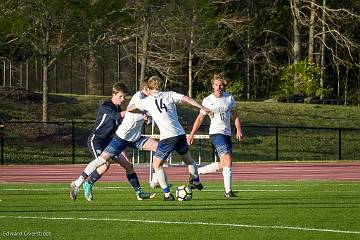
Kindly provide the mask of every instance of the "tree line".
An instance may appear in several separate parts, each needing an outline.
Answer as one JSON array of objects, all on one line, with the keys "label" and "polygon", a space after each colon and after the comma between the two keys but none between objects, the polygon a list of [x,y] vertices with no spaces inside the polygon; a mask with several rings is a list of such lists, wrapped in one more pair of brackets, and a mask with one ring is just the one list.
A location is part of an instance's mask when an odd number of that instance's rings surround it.
[{"label": "tree line", "polygon": [[[161,76],[165,81],[165,89],[176,89],[191,96],[204,96],[210,91],[209,80],[212,74],[221,72],[229,81],[227,88],[235,97],[251,99],[281,97],[295,95],[324,98],[342,98],[346,104],[360,104],[360,2],[355,0],[279,0],[275,1],[251,0],[88,0],[0,0],[0,61],[21,62],[36,58],[41,69],[35,78],[40,78],[43,95],[43,121],[47,120],[47,96],[52,72],[59,71],[61,63],[76,53],[76,58],[71,58],[71,65],[81,66],[81,75],[85,80],[86,94],[100,94],[101,72],[106,67],[112,71],[111,80],[128,79],[135,91],[138,87],[137,83],[147,75],[153,74]],[[69,76],[57,74],[58,81],[69,82]],[[107,64],[107,59],[112,59],[115,64]],[[70,84],[76,85],[80,81],[76,80]]]}]

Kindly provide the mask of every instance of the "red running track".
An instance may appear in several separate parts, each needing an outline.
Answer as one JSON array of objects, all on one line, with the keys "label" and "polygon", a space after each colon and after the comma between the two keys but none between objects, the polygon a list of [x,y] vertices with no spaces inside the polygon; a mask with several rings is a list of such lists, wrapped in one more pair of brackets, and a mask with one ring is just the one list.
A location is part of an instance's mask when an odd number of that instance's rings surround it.
[{"label": "red running track", "polygon": [[[233,172],[233,180],[237,181],[242,180],[263,180],[267,181],[282,180],[329,180],[356,181],[360,181],[360,161],[354,162],[333,162],[311,163],[235,163],[232,168]],[[0,167],[0,183],[68,183],[75,179],[79,176],[86,165],[4,165]],[[170,181],[183,181],[188,179],[188,172],[186,167],[182,166],[171,166],[166,168],[166,172]],[[101,180],[106,182],[113,181],[127,181],[124,170],[113,164],[109,171],[105,174]],[[135,168],[141,181],[148,181],[149,177],[149,166],[139,166]],[[201,175],[201,181],[223,180],[221,173],[212,173],[214,174]]]}]

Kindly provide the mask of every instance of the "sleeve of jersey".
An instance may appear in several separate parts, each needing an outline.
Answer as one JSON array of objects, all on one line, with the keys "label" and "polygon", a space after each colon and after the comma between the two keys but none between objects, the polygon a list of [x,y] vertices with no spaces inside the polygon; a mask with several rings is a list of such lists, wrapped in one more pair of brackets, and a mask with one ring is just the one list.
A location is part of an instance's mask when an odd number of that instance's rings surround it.
[{"label": "sleeve of jersey", "polygon": [[140,99],[142,100],[137,100],[139,101],[135,102],[135,106],[140,110],[142,111],[147,110],[143,107],[147,104],[144,103],[146,102],[145,99]]},{"label": "sleeve of jersey", "polygon": [[176,102],[180,102],[184,96],[185,95],[172,91],[170,92],[172,99]]},{"label": "sleeve of jersey", "polygon": [[[206,100],[205,99],[202,101],[202,105],[208,108]],[[207,114],[204,110],[200,109],[200,113],[204,114],[202,115],[207,115]]]}]

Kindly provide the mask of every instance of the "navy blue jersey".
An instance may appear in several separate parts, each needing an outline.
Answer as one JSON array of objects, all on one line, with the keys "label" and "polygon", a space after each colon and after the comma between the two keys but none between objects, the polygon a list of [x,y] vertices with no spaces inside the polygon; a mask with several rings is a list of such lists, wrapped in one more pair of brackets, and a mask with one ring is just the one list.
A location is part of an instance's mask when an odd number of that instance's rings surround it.
[{"label": "navy blue jersey", "polygon": [[107,141],[111,140],[113,136],[121,122],[121,118],[120,114],[121,110],[120,106],[118,106],[112,103],[111,99],[109,99],[104,102],[100,107],[97,113],[95,124],[92,129],[90,134],[89,139],[93,139],[93,140],[102,142],[103,141]]}]

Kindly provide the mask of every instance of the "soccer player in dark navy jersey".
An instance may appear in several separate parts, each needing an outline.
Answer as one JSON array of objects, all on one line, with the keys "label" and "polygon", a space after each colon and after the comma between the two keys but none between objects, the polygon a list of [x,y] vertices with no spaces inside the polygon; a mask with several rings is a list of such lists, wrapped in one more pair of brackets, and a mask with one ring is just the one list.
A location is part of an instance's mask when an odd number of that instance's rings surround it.
[{"label": "soccer player in dark navy jersey", "polygon": [[[111,141],[125,114],[121,109],[120,105],[123,102],[128,91],[125,85],[121,83],[114,83],[112,90],[112,95],[111,99],[105,101],[100,107],[97,113],[95,124],[92,129],[87,144],[93,157],[96,158],[100,156],[103,151]],[[152,197],[152,194],[144,193],[141,188],[137,175],[131,163],[123,151],[121,154],[113,156],[112,159],[126,170],[128,180],[136,192],[137,196],[141,196],[141,198],[148,198]],[[86,179],[83,186],[85,192],[91,190],[95,182],[99,180],[104,173],[108,170],[110,166],[109,162],[107,162],[100,166],[88,176],[84,171],[79,178]],[[85,194],[86,199],[90,202],[93,198],[92,194]],[[73,200],[76,200],[76,195],[70,195]]]}]

